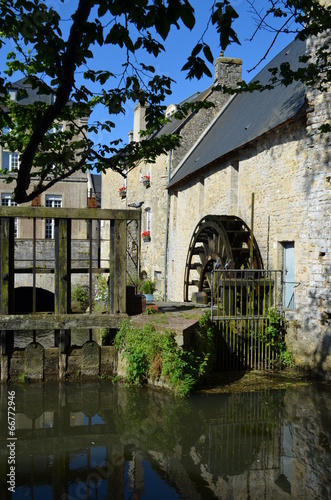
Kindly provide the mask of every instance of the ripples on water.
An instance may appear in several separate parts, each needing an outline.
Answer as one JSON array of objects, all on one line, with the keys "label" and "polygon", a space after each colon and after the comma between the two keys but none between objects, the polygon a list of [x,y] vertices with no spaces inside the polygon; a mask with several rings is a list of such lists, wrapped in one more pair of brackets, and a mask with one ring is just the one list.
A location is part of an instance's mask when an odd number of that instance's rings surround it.
[{"label": "ripples on water", "polygon": [[1,484],[6,486],[8,469],[7,390],[15,390],[16,404],[16,492],[6,498],[39,500],[118,499],[185,499],[189,500],[222,499],[331,499],[331,388],[314,385],[283,390],[236,394],[196,395],[186,400],[178,400],[169,395],[146,389],[130,389],[103,381],[98,383],[41,384],[1,386]]}]

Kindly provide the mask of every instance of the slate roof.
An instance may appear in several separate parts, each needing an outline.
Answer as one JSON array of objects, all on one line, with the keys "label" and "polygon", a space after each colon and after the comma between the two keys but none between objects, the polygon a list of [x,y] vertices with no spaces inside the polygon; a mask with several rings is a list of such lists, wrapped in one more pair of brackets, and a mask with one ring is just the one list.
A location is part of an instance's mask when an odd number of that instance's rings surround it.
[{"label": "slate roof", "polygon": [[[169,182],[168,187],[172,186],[198,171],[217,159],[249,143],[265,133],[295,117],[300,111],[305,103],[305,86],[300,82],[295,82],[286,87],[280,84],[273,89],[259,92],[237,94],[230,100],[227,106],[203,136],[189,155],[179,167]],[[295,40],[277,55],[252,81],[258,80],[263,84],[267,84],[270,77],[269,68],[278,67],[283,62],[289,62],[292,68],[299,67],[298,58],[305,53],[305,42]]]},{"label": "slate roof", "polygon": [[38,95],[38,88],[32,88],[31,84],[27,82],[26,77],[24,77],[17,81],[12,83],[10,87],[13,90],[25,90],[28,96],[22,96],[18,95],[17,102],[23,105],[33,104],[33,103],[38,101],[47,103],[51,104],[52,96],[51,94],[47,95],[40,93]]}]

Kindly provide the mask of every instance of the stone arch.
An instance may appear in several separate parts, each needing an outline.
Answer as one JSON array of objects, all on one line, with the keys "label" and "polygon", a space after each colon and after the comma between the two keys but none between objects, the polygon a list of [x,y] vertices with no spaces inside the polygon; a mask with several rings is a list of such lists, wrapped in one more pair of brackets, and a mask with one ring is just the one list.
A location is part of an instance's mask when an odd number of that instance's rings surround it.
[{"label": "stone arch", "polygon": [[[14,314],[27,313],[31,313],[33,309],[33,286],[22,286],[14,289]],[[54,293],[51,292],[42,288],[36,287],[36,312],[54,312]]]}]

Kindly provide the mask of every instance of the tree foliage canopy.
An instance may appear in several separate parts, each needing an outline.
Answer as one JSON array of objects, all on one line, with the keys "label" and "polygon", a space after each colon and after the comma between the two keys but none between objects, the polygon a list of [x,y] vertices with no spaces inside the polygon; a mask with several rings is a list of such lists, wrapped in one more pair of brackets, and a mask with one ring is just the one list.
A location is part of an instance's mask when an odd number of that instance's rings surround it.
[{"label": "tree foliage canopy", "polygon": [[[20,152],[20,166],[10,171],[2,170],[8,182],[15,182],[14,198],[18,203],[27,202],[60,180],[68,177],[76,171],[95,168],[100,172],[110,168],[122,173],[143,158],[153,161],[158,155],[177,146],[179,139],[176,135],[157,137],[151,134],[164,124],[165,99],[171,94],[171,78],[157,73],[154,66],[144,63],[146,54],[156,59],[165,49],[165,42],[172,29],[192,30],[195,23],[195,12],[189,0],[75,0],[75,8],[64,34],[59,13],[45,0],[0,0],[0,50],[3,59],[6,54],[6,70],[0,74],[0,128],[7,133],[0,136],[0,144],[10,151]],[[281,31],[296,33],[301,39],[322,33],[331,26],[331,8],[322,6],[317,0],[270,0],[263,15],[254,9],[254,0],[248,0],[257,21],[257,29],[273,29],[275,40]],[[95,144],[90,138],[90,132],[111,131],[115,126],[116,117],[124,112],[127,101],[138,102],[146,107],[147,132],[144,140],[123,145],[117,140],[107,144]],[[276,69],[271,76],[270,86],[280,79],[286,84],[296,79],[319,86],[322,91],[330,81],[329,47],[321,47],[314,61],[305,61],[309,69],[298,74],[287,67]],[[221,1],[211,0],[205,3],[210,10],[210,19],[206,29],[217,29],[221,49],[225,50],[231,43],[240,43],[233,27],[233,21],[239,16],[228,0]],[[211,47],[205,42],[202,34],[183,67],[189,78],[200,78],[204,75],[211,75],[210,66],[214,59]],[[113,67],[109,56],[109,67],[93,69],[93,55],[98,46],[121,49],[123,57],[120,76]],[[13,81],[24,76],[27,84],[50,99],[20,105],[20,97],[24,99],[24,89],[16,101],[11,99],[9,91]],[[102,105],[105,110],[105,118],[102,122],[88,123],[87,119],[95,107]],[[176,117],[208,104],[196,103],[178,109]],[[272,28],[272,19],[284,20],[280,28]],[[78,84],[77,72],[84,72],[83,84]],[[61,121],[70,124],[63,131],[57,124]],[[253,90],[242,83],[241,90]]]}]

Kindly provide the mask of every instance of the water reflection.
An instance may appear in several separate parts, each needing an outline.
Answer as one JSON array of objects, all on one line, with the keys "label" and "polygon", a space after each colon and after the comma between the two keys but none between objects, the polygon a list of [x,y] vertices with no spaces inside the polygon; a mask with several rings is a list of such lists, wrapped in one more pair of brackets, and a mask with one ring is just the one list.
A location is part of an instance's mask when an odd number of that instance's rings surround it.
[{"label": "water reflection", "polygon": [[[331,498],[331,426],[329,417],[331,408],[331,389],[323,386],[310,386],[280,391],[219,395],[197,395],[183,402],[169,395],[145,389],[129,389],[103,381],[98,383],[10,386],[16,393],[16,494],[8,493],[7,498],[20,499],[72,500],[81,499],[190,499],[300,499]],[[7,425],[7,387],[1,386],[1,484],[6,485],[8,472]]]}]

